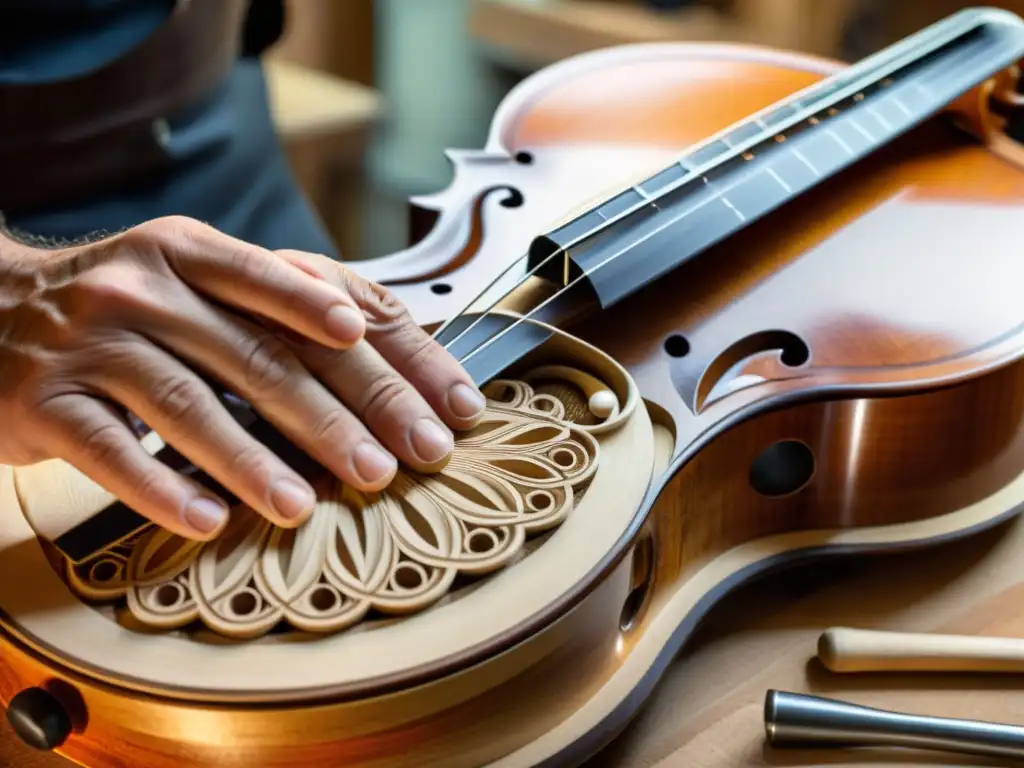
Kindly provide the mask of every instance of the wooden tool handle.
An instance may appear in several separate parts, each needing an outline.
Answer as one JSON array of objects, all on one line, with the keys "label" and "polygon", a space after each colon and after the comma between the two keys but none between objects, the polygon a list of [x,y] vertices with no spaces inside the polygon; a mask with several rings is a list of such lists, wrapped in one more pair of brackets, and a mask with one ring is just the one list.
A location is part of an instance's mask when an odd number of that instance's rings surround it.
[{"label": "wooden tool handle", "polygon": [[1024,672],[1024,639],[1009,638],[947,635],[866,630],[839,627],[827,629],[819,638],[818,657],[827,668],[834,672],[914,671],[975,672]]}]

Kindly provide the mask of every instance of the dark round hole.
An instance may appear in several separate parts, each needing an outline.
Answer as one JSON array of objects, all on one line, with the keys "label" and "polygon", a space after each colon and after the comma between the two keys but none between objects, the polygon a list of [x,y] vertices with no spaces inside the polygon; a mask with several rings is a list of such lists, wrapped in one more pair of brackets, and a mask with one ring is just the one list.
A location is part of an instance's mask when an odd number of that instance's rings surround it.
[{"label": "dark round hole", "polygon": [[572,451],[568,450],[560,450],[555,452],[552,458],[554,459],[555,463],[564,468],[571,467],[575,462],[576,458]]},{"label": "dark round hole", "polygon": [[490,537],[484,532],[475,532],[469,536],[468,542],[470,551],[474,553],[484,553],[489,551],[494,548],[494,543]]},{"label": "dark round hole", "polygon": [[690,350],[690,345],[686,338],[681,335],[675,334],[667,338],[664,343],[664,348],[667,354],[672,357],[679,358],[686,356]]},{"label": "dark round hole", "polygon": [[451,285],[446,283],[436,283],[431,286],[431,291],[438,295],[444,295],[450,293],[452,289]]},{"label": "dark round hole", "polygon": [[315,589],[311,596],[310,602],[315,610],[325,612],[334,608],[338,602],[338,598],[334,591],[325,586],[320,586]]},{"label": "dark round hole", "polygon": [[172,583],[170,584],[165,584],[158,588],[155,597],[156,603],[163,607],[170,607],[175,605],[178,601],[180,597],[180,587]]},{"label": "dark round hole", "polygon": [[804,487],[812,477],[815,468],[814,457],[809,447],[803,442],[796,440],[783,440],[769,446],[752,462],[749,473],[749,483],[756,492],[765,496],[780,496],[792,493]]},{"label": "dark round hole", "polygon": [[118,568],[117,564],[110,560],[103,560],[94,567],[92,575],[93,580],[100,582],[104,582],[112,580],[118,575]]},{"label": "dark round hole", "polygon": [[524,151],[520,151],[515,154],[515,159],[517,163],[524,164],[532,164],[534,159],[532,153]]},{"label": "dark round hole", "polygon": [[249,615],[255,612],[258,606],[256,596],[250,592],[241,592],[231,597],[231,608],[236,615],[242,616]]},{"label": "dark round hole", "polygon": [[797,367],[803,365],[808,361],[810,353],[807,345],[797,339],[794,339],[783,348],[780,359],[783,364],[790,367]]},{"label": "dark round hole", "polygon": [[419,572],[412,566],[403,564],[399,564],[396,569],[394,577],[396,584],[402,588],[409,589],[414,589],[418,587],[422,584],[422,578]]}]

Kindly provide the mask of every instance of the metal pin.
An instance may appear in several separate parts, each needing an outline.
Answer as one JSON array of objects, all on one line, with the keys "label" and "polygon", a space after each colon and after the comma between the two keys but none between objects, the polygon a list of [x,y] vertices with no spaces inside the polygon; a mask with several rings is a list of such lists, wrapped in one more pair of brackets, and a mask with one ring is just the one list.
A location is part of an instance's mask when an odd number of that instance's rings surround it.
[{"label": "metal pin", "polygon": [[986,722],[914,715],[883,710],[815,696],[770,690],[766,694],[764,716],[767,742],[773,747],[900,747],[985,756],[1024,758],[1024,727]]}]

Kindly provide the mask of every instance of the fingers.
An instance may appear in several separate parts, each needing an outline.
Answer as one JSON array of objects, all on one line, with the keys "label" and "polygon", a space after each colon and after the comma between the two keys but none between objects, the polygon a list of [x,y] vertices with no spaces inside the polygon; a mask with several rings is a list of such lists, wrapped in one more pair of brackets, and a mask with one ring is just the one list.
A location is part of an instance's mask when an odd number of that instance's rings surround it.
[{"label": "fingers", "polygon": [[197,483],[172,469],[148,454],[125,423],[106,405],[87,395],[67,394],[48,400],[41,414],[53,436],[51,454],[63,459],[102,486],[138,513],[175,534],[191,539],[208,540],[218,535],[227,523],[229,514],[226,504]]},{"label": "fingers", "polygon": [[[286,437],[346,483],[362,491],[377,491],[387,486],[397,471],[397,463],[371,432],[328,388],[310,373],[289,346],[268,330],[225,311],[186,297],[177,301],[182,311],[175,317],[154,318],[143,332],[161,346],[168,348],[192,367],[204,369],[228,389],[248,402]],[[362,379],[346,359],[338,361],[333,375],[355,382]],[[310,345],[331,354],[345,354],[319,345]]]},{"label": "fingers", "polygon": [[443,424],[420,393],[393,368],[371,345],[364,341],[345,351],[339,352],[312,345],[297,347],[297,354],[316,375],[348,405],[352,412],[378,436],[386,448],[403,462],[417,471],[426,473],[439,471],[449,460],[454,444],[454,437],[450,429]]},{"label": "fingers", "polygon": [[132,341],[117,341],[118,347],[108,346],[106,354],[97,356],[94,368],[86,374],[93,386],[134,413],[184,456],[257,512],[281,527],[295,527],[307,518],[316,500],[312,487],[268,448],[250,435],[228,412],[204,381],[170,355],[140,339]]},{"label": "fingers", "polygon": [[154,242],[175,272],[193,289],[230,306],[265,317],[312,340],[333,348],[345,348],[361,339],[365,330],[365,318],[343,287],[319,279],[270,251],[241,241],[187,218],[170,217],[144,224],[120,235],[124,242],[138,249],[151,248]]},{"label": "fingers", "polygon": [[437,415],[453,429],[469,429],[478,422],[485,405],[485,399],[468,374],[455,358],[418,325],[404,307],[383,287],[365,280],[340,264],[324,257],[293,251],[280,251],[281,257],[323,276],[326,281],[345,288],[367,318],[365,339],[393,369],[419,392]]}]

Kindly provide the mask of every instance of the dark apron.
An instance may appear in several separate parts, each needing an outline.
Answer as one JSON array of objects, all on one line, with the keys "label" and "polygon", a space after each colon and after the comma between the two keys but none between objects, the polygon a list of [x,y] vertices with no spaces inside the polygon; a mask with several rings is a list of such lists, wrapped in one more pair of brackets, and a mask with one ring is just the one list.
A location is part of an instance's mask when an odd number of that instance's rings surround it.
[{"label": "dark apron", "polygon": [[120,58],[83,76],[43,83],[0,84],[0,209],[9,227],[31,236],[68,240],[103,232],[118,231],[153,218],[175,214],[201,219],[235,236],[271,248],[294,248],[336,255],[326,232],[298,189],[271,124],[265,84],[257,54],[279,37],[284,22],[281,0],[178,0],[176,9],[156,31]]}]

